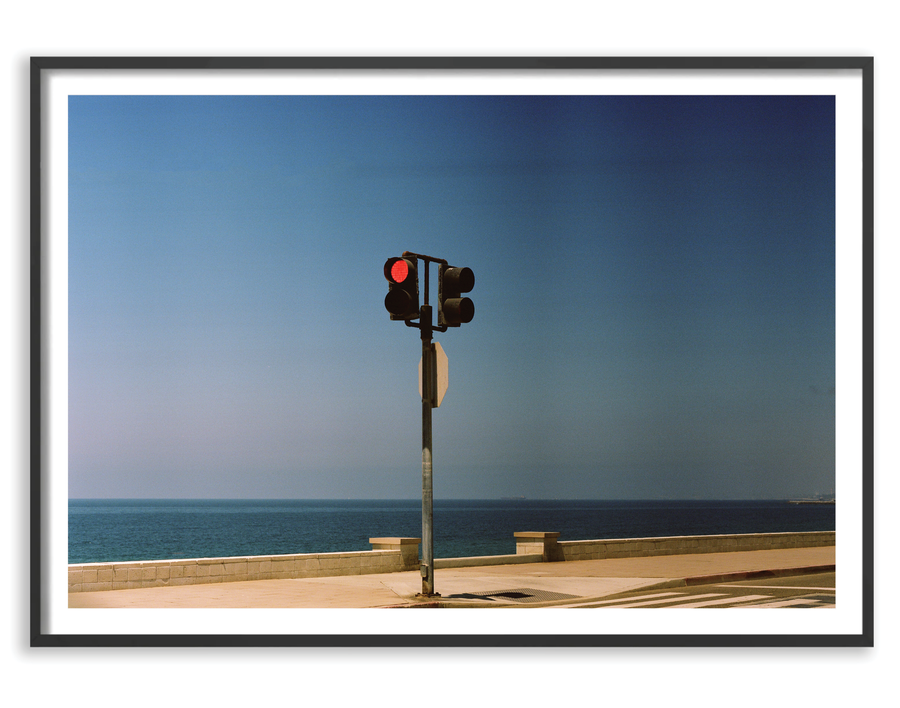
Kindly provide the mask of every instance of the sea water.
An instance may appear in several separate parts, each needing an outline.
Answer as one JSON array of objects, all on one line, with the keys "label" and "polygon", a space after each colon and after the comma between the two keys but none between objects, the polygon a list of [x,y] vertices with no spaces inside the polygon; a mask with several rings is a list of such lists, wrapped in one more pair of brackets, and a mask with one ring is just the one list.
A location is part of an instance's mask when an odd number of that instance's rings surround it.
[{"label": "sea water", "polygon": [[[370,537],[422,537],[421,500],[103,500],[72,499],[68,502],[68,563],[80,563],[370,550]],[[799,505],[780,500],[768,501],[605,501],[504,499],[496,500],[435,500],[433,504],[434,554],[436,558],[515,554],[514,531],[559,531],[561,540],[724,534],[819,531],[835,530],[835,505]]]}]

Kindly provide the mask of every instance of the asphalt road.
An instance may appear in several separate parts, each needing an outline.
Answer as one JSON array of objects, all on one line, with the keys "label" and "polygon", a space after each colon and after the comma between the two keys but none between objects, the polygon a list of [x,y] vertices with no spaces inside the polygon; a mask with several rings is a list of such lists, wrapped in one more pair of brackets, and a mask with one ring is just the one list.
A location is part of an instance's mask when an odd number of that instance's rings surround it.
[{"label": "asphalt road", "polygon": [[690,608],[709,607],[713,608],[746,607],[786,608],[835,608],[835,572],[767,578],[723,583],[714,583],[664,589],[625,592],[597,601],[564,605],[568,607],[613,608],[641,607],[650,608]]}]

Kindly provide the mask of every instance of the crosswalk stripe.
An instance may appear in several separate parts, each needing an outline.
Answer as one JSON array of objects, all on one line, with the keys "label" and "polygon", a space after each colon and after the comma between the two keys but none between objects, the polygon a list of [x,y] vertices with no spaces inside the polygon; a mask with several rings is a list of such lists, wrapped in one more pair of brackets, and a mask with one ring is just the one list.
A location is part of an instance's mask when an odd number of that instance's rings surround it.
[{"label": "crosswalk stripe", "polygon": [[[622,597],[617,599],[607,600],[575,604],[568,604],[564,606],[568,608],[573,607],[596,607],[604,605],[611,604],[624,601]],[[674,592],[664,592],[662,593],[657,593],[638,596],[634,598],[624,598],[628,600],[666,597],[684,595],[684,593]]]},{"label": "crosswalk stripe", "polygon": [[765,599],[772,596],[760,595],[748,595],[746,596],[731,596],[715,600],[711,600],[700,602],[695,602],[673,605],[674,608],[689,608],[706,607],[730,603],[739,603],[748,602],[761,599]]},{"label": "crosswalk stripe", "polygon": [[[679,598],[665,598],[655,600],[640,602],[629,602],[628,604],[616,605],[615,608],[629,608],[646,606],[658,604],[662,604],[668,602],[677,602]],[[717,597],[721,597],[724,593],[709,593],[705,594],[690,595],[683,599],[693,599]]]},{"label": "crosswalk stripe", "polygon": [[[762,600],[772,600],[772,595],[735,595],[724,593],[691,594],[682,592],[660,592],[625,598],[611,599],[563,605],[567,608],[623,608],[646,607],[671,603],[668,608],[695,608],[731,604],[738,608],[751,607],[767,607],[818,606],[829,607],[827,600],[804,598],[789,598],[767,602],[758,602]],[[755,587],[771,589],[784,589],[783,586],[740,586],[744,587]],[[718,587],[727,587],[725,584]]]},{"label": "crosswalk stripe", "polygon": [[831,605],[824,604],[817,600],[798,598],[780,601],[748,605],[744,606],[750,608],[762,608],[785,607],[811,605],[820,605],[824,607],[828,607]]},{"label": "crosswalk stripe", "polygon": [[752,589],[768,589],[791,590],[804,590],[815,591],[834,592],[836,588],[797,586],[779,586],[757,585],[741,585],[737,586],[725,584],[720,584],[715,587],[736,587]]}]

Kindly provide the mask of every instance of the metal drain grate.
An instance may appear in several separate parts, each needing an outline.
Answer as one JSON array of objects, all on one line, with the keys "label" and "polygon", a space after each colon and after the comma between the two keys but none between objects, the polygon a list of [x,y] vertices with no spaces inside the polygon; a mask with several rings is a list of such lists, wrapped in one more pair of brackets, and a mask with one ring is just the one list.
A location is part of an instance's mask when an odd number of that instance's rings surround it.
[{"label": "metal drain grate", "polygon": [[471,599],[495,601],[500,600],[512,600],[523,603],[530,603],[563,600],[576,599],[580,596],[528,588],[510,590],[470,593],[460,593],[446,596],[455,599]]}]

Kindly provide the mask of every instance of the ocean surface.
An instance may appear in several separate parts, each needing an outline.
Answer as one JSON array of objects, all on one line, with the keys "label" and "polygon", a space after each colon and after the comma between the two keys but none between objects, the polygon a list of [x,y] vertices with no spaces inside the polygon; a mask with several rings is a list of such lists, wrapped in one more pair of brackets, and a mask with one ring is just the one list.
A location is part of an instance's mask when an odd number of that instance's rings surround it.
[{"label": "ocean surface", "polygon": [[[422,537],[421,500],[96,500],[70,499],[68,512],[68,563],[79,563],[371,550],[369,538],[387,536]],[[835,505],[798,505],[783,501],[586,501],[502,499],[498,500],[435,500],[433,508],[434,556],[438,558],[509,554],[515,553],[514,531],[559,531],[560,540],[835,530]]]}]

